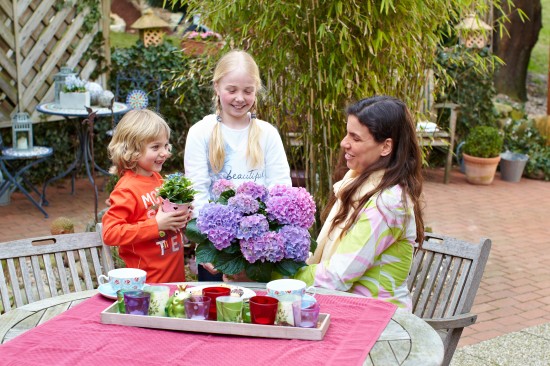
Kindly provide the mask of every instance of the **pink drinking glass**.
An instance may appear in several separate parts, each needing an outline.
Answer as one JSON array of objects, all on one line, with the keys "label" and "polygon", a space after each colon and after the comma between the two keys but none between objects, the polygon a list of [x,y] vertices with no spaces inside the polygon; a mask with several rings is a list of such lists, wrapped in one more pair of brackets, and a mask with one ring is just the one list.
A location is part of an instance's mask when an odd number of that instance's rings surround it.
[{"label": "pink drinking glass", "polygon": [[249,299],[250,306],[250,310],[251,322],[254,324],[273,325],[275,321],[279,302],[278,299],[272,297],[266,296],[254,296]]},{"label": "pink drinking glass", "polygon": [[217,320],[216,298],[220,296],[230,296],[231,289],[227,287],[223,287],[219,286],[220,287],[207,287],[202,290],[202,295],[211,299],[208,317],[207,320]]}]

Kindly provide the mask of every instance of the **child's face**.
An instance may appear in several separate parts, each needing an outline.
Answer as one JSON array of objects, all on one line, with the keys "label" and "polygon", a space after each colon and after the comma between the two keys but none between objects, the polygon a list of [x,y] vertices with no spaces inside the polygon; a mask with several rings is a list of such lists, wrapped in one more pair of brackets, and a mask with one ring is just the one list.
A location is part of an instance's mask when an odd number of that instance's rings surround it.
[{"label": "child's face", "polygon": [[162,135],[156,138],[152,141],[146,144],[141,156],[138,161],[136,173],[145,176],[151,176],[153,172],[160,172],[162,168],[163,164],[170,155],[170,147],[167,136]]},{"label": "child's face", "polygon": [[248,119],[245,120],[247,112],[252,108],[256,98],[256,86],[254,80],[246,70],[240,68],[232,71],[219,80],[215,85],[216,92],[220,99],[222,110],[222,121],[226,123],[230,123],[248,121]]}]

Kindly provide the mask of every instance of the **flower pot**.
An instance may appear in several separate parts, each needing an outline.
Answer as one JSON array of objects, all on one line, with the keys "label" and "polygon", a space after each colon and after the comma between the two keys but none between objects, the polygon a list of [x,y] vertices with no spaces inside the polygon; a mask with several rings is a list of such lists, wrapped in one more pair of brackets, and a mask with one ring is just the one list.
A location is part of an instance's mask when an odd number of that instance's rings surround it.
[{"label": "flower pot", "polygon": [[190,203],[186,203],[182,204],[173,203],[166,199],[164,199],[162,203],[162,208],[163,212],[170,212],[184,210],[187,212],[189,208],[191,205]]},{"label": "flower pot", "polygon": [[466,180],[472,184],[484,185],[488,185],[492,183],[496,172],[497,167],[501,158],[500,156],[495,157],[491,158],[482,158],[471,156],[463,152],[465,167]]},{"label": "flower pot", "polygon": [[515,153],[508,151],[501,154],[500,169],[501,175],[501,179],[505,181],[512,182],[518,182],[520,181],[526,164],[528,159],[528,155]]},{"label": "flower pot", "polygon": [[188,55],[198,56],[203,55],[209,55],[211,56],[217,54],[222,47],[224,42],[214,41],[206,41],[192,40],[184,40],[180,43],[184,53]]},{"label": "flower pot", "polygon": [[85,109],[85,107],[90,107],[91,103],[90,102],[90,93],[86,91],[87,92],[72,92],[70,93],[60,92],[59,106],[64,109]]}]

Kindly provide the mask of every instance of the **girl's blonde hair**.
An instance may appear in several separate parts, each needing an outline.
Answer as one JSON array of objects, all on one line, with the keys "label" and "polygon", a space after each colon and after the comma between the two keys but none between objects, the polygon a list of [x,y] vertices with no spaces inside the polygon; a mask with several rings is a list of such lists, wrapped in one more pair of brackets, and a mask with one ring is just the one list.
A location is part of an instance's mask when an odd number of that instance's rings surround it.
[{"label": "girl's blonde hair", "polygon": [[[244,51],[237,50],[233,50],[224,55],[218,62],[214,71],[213,80],[213,84],[217,83],[227,74],[239,68],[244,68],[254,80],[257,95],[262,89],[262,84],[258,67],[251,55]],[[246,154],[248,164],[250,168],[257,168],[262,166],[264,158],[263,150],[261,149],[260,142],[261,131],[255,118],[256,112],[256,101],[251,109],[251,124],[249,130],[248,140]],[[214,172],[219,173],[223,167],[225,158],[225,148],[220,123],[217,123],[212,132],[209,144],[209,158],[210,164]],[[221,105],[218,95],[214,93],[213,99],[217,117],[221,115]]]},{"label": "girl's blonde hair", "polygon": [[150,110],[144,109],[142,110],[132,110],[125,115],[117,125],[111,141],[108,146],[108,153],[113,165],[109,170],[111,174],[122,176],[125,170],[136,171],[137,163],[144,151],[146,145],[160,136],[166,136],[169,140],[171,131],[168,125],[161,116]]}]

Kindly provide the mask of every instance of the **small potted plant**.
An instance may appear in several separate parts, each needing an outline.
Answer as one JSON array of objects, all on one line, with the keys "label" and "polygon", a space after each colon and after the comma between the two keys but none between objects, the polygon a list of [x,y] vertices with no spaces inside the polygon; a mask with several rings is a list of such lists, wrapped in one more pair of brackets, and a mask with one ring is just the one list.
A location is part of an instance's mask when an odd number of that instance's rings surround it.
[{"label": "small potted plant", "polygon": [[162,185],[158,190],[158,195],[163,199],[162,208],[164,212],[167,212],[179,210],[188,209],[194,199],[194,195],[198,192],[193,189],[192,182],[181,173],[177,172],[172,174],[166,175]]},{"label": "small potted plant", "polygon": [[61,108],[68,109],[85,109],[85,107],[90,107],[91,103],[90,92],[86,88],[86,82],[82,80],[74,75],[70,75],[64,80],[64,85],[59,97],[59,103]]},{"label": "small potted plant", "polygon": [[472,129],[466,139],[463,150],[463,154],[466,178],[468,182],[473,184],[488,185],[492,183],[496,170],[501,158],[500,154],[503,148],[503,138],[496,127],[486,126],[477,126]]}]

